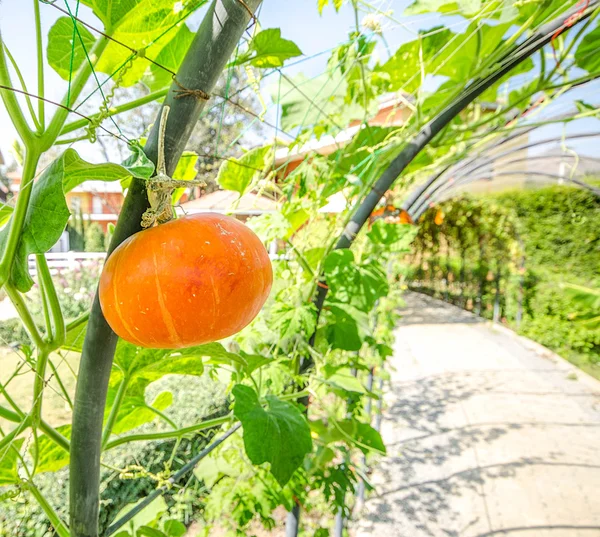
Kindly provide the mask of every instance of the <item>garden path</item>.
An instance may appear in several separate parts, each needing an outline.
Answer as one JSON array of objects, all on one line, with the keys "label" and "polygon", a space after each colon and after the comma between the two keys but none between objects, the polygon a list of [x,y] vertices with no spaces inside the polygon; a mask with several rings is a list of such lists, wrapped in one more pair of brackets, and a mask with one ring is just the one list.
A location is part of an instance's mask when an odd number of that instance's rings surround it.
[{"label": "garden path", "polygon": [[366,501],[361,520],[352,524],[354,537],[489,537],[493,536],[578,537],[600,536],[600,384],[544,348],[505,329],[494,327],[469,313],[423,295],[408,293],[396,340],[390,383],[386,391],[382,431],[389,455],[376,466],[371,477],[377,491]]}]

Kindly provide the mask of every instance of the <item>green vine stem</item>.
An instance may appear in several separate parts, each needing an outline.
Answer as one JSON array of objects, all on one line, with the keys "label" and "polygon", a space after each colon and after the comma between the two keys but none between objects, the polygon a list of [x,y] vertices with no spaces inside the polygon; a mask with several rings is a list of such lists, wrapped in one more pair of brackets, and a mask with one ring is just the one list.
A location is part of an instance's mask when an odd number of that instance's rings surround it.
[{"label": "green vine stem", "polygon": [[[0,89],[1,96],[7,111],[16,130],[23,142],[26,148],[31,148],[33,141],[33,134],[24,116],[14,92],[6,89]],[[13,87],[6,61],[5,49],[3,40],[0,33],[0,63],[0,84],[9,87]]]},{"label": "green vine stem", "polygon": [[[154,433],[136,434],[123,436],[106,443],[105,450],[109,450],[113,448],[124,444],[133,442],[180,438],[187,435],[195,433],[222,425],[232,420],[233,414],[227,414],[227,415],[209,420],[203,421],[197,424],[169,431]],[[287,394],[278,397],[280,400],[285,401],[307,396],[310,394],[307,390],[299,393]]]},{"label": "green vine stem", "polygon": [[92,62],[84,62],[73,79],[71,85],[69,94],[65,95],[61,103],[67,108],[58,108],[42,138],[41,149],[44,151],[48,150],[55,142],[62,130],[69,113],[68,107],[78,98],[82,91],[92,72],[92,68],[97,62],[108,45],[110,41],[108,37],[102,36],[98,38],[89,52],[89,57]]},{"label": "green vine stem", "polygon": [[38,116],[39,124],[37,121],[38,127],[38,132],[41,133],[45,130],[45,103],[43,99],[45,94],[44,71],[44,55],[39,0],[33,0],[35,17],[36,33],[37,65],[38,96],[42,98],[38,100]]},{"label": "green vine stem", "polygon": [[[73,537],[98,537],[98,526],[100,461],[102,446],[102,427],[107,390],[117,339],[104,318],[96,294],[90,315],[82,352],[74,405],[71,448],[70,483],[70,526]],[[167,173],[172,174],[206,102],[196,97],[193,90],[211,93],[250,20],[246,5],[254,12],[262,0],[246,0],[243,4],[236,0],[213,0],[177,74],[177,82],[172,84],[164,104],[171,108],[165,138]],[[141,230],[141,216],[149,208],[145,182],[134,179],[127,194],[109,249],[109,254],[126,238]],[[156,164],[158,148],[158,126],[156,122],[145,147],[146,155]],[[179,84],[193,91],[178,99]],[[62,128],[62,123],[56,129],[57,134]]]},{"label": "green vine stem", "polygon": [[28,149],[25,157],[21,185],[21,189],[18,196],[14,211],[8,225],[10,226],[8,236],[3,254],[0,260],[0,289],[7,283],[10,277],[13,262],[25,220],[26,214],[33,187],[36,170],[40,155],[38,151]]},{"label": "green vine stem", "polygon": [[49,351],[44,345],[41,349],[38,345],[38,356],[35,371],[35,375],[33,391],[33,405],[31,413],[32,419],[32,427],[35,432],[40,425],[43,399],[43,393],[46,383],[45,374],[49,355]]},{"label": "green vine stem", "polygon": [[20,317],[34,345],[39,348],[44,348],[45,343],[21,295],[11,284],[7,283],[5,286],[5,290],[8,296]]},{"label": "green vine stem", "polygon": [[232,414],[210,420],[204,421],[198,424],[174,430],[162,432],[130,435],[123,436],[107,443],[105,449],[108,450],[127,443],[142,441],[147,441],[178,438],[222,425],[228,422],[232,419]]},{"label": "green vine stem", "polygon": [[5,43],[4,46],[4,50],[19,80],[21,87],[25,93],[25,98],[30,114],[38,132],[40,132],[42,129],[41,125],[38,120],[35,112],[33,106],[24,78],[18,65],[14,58]]},{"label": "green vine stem", "polygon": [[23,487],[29,491],[34,497],[42,508],[48,519],[59,537],[70,537],[70,533],[67,527],[53,508],[48,502],[44,496],[32,481],[26,481],[22,483]]},{"label": "green vine stem", "polygon": [[[160,99],[166,96],[168,92],[168,87],[151,93],[147,95],[115,107],[109,108],[107,117],[111,117],[131,110],[143,105]],[[91,122],[88,120],[95,120],[100,116],[100,112],[89,117],[89,119],[81,119],[65,124],[60,133],[61,136],[87,126]]]},{"label": "green vine stem", "polygon": [[37,254],[36,260],[40,289],[43,291],[45,298],[44,304],[47,304],[49,315],[52,321],[52,332],[47,334],[49,349],[54,350],[62,346],[66,338],[66,330],[64,318],[54,283],[52,279],[45,255]]}]

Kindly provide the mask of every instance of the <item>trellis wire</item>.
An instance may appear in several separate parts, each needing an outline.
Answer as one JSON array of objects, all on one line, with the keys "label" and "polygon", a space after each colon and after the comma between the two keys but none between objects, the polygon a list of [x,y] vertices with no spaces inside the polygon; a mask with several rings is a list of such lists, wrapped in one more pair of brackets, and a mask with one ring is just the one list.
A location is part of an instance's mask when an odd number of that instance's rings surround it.
[{"label": "trellis wire", "polygon": [[167,492],[171,486],[177,483],[180,479],[193,470],[200,461],[231,436],[242,426],[239,422],[216,440],[210,444],[190,460],[178,471],[170,477],[165,485],[154,490],[130,511],[112,524],[105,532],[105,536],[108,537],[129,521],[150,504],[153,500]]}]

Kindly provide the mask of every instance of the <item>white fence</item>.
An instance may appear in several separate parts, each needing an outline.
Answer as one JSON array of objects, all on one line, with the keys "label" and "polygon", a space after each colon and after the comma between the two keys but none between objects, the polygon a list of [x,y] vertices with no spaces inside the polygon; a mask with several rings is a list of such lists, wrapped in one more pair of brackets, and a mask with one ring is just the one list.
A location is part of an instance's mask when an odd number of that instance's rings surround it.
[{"label": "white fence", "polygon": [[[51,273],[55,273],[57,270],[66,269],[75,269],[79,267],[87,261],[93,261],[104,260],[106,256],[106,252],[62,252],[58,253],[47,253],[45,256]],[[30,273],[35,275],[36,267],[35,256],[30,256],[28,260]]]}]

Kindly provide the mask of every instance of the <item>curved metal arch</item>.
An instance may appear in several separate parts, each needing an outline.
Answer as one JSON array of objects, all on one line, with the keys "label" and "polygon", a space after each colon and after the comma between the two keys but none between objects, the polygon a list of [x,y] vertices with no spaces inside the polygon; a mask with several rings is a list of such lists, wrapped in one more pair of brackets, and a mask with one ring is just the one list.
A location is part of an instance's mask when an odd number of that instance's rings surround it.
[{"label": "curved metal arch", "polygon": [[[475,161],[486,153],[502,145],[531,132],[540,127],[535,125],[531,126],[524,125],[523,127],[517,129],[512,133],[505,137],[493,141],[489,144],[485,146],[475,154],[467,157],[459,162],[450,164],[440,171],[433,175],[422,185],[416,188],[409,196],[402,205],[402,209],[407,210],[417,200],[419,196],[423,194],[429,185],[451,168],[456,167],[455,171],[462,169]],[[571,117],[577,111],[573,110],[552,117],[551,120],[557,122]]]},{"label": "curved metal arch", "polygon": [[[418,189],[419,194],[417,196],[413,195],[407,199],[403,207],[410,215],[414,206],[420,206],[424,202],[428,201],[443,184],[449,181],[442,175],[448,170],[446,169],[441,172],[431,177],[422,187]],[[471,173],[484,166],[492,164],[495,160],[509,155],[513,153],[534,147],[551,143],[565,139],[562,137],[557,137],[547,138],[526,144],[522,144],[508,151],[505,151],[495,155],[493,159],[487,159],[484,163],[468,169],[462,169],[461,177],[466,173]],[[595,137],[600,136],[599,132],[593,133],[580,133],[565,138],[570,140]],[[438,184],[439,179],[443,179],[442,183]],[[471,159],[470,163],[474,163],[475,159]],[[460,167],[465,168],[467,164]]]},{"label": "curved metal arch", "polygon": [[450,184],[445,188],[437,191],[436,194],[414,209],[411,215],[415,222],[419,220],[432,203],[441,201],[441,195],[459,186],[463,186],[477,181],[486,180],[493,180],[497,177],[502,176],[508,176],[522,174],[522,175],[555,180],[559,182],[563,181],[574,185],[585,190],[588,190],[600,198],[600,189],[597,188],[577,179],[565,177],[561,175],[544,172],[540,172],[525,170],[518,170],[514,171],[499,172],[489,175],[470,176],[465,178],[461,181]]}]

